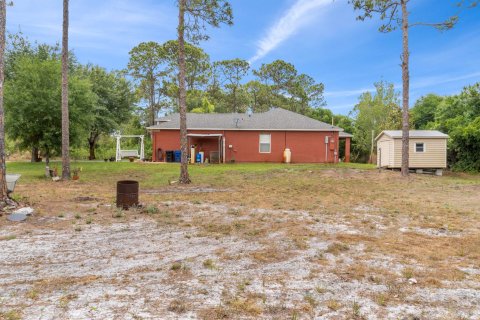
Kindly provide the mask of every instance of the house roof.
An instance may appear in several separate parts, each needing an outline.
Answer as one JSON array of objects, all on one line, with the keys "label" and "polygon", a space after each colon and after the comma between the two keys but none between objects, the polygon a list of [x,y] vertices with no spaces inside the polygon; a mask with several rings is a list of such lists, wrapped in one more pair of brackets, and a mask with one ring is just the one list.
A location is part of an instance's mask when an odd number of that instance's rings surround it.
[{"label": "house roof", "polygon": [[[207,114],[191,113],[187,113],[187,128],[191,130],[241,130],[302,131],[343,131],[342,128],[325,123],[294,112],[279,108],[273,108],[266,112],[249,114],[229,113],[211,113]],[[167,129],[171,130],[180,128],[180,118],[178,112],[156,120],[156,125],[146,128],[150,130]]]},{"label": "house roof", "polygon": [[[422,138],[441,139],[445,139],[449,137],[449,136],[439,131],[435,130],[410,130],[409,133],[409,137],[412,138]],[[384,130],[377,136],[375,140],[377,140],[384,134],[390,137],[395,139],[402,138],[402,131],[400,130]]]},{"label": "house roof", "polygon": [[353,136],[352,134],[345,132],[340,132],[339,135],[340,138],[352,138]]}]

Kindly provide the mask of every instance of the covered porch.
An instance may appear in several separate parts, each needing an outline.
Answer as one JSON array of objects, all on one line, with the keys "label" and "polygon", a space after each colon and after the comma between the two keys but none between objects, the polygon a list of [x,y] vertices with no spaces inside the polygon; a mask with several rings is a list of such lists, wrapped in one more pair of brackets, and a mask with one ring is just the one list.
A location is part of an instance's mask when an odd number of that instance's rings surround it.
[{"label": "covered porch", "polygon": [[339,133],[339,137],[340,147],[343,143],[344,145],[344,162],[349,163],[350,161],[350,153],[351,143],[351,139],[353,136],[353,135],[342,131],[342,132]]},{"label": "covered porch", "polygon": [[190,159],[190,163],[197,163],[197,155],[203,153],[203,158],[201,162],[216,163],[225,163],[225,139],[223,134],[209,134],[191,133],[187,135],[189,150]]}]

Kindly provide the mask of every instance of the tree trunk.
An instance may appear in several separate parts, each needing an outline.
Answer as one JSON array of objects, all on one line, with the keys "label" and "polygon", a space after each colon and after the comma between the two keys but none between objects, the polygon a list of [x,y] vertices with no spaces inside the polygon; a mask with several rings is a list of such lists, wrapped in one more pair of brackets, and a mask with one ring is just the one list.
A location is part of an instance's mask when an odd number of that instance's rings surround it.
[{"label": "tree trunk", "polygon": [[151,126],[155,125],[156,112],[155,111],[155,80],[153,75],[153,71],[152,70],[151,80],[150,78],[151,83],[150,88],[150,113],[151,111],[150,117],[151,117],[149,121]]},{"label": "tree trunk", "polygon": [[62,119],[62,180],[68,180],[71,178],[70,169],[69,142],[69,119],[68,96],[68,39],[69,17],[69,0],[63,0],[63,24],[62,47],[62,95],[61,99]]},{"label": "tree trunk", "polygon": [[91,131],[90,136],[88,139],[89,147],[89,160],[94,160],[96,159],[95,152],[96,145],[98,141],[99,137],[99,134]]},{"label": "tree trunk", "polygon": [[91,141],[89,138],[89,160],[94,160],[96,159],[95,152],[95,141]]},{"label": "tree trunk", "polygon": [[31,162],[34,163],[38,162],[39,158],[39,151],[38,147],[34,146],[33,148],[32,146],[31,155]]},{"label": "tree trunk", "polygon": [[9,199],[7,190],[6,175],[6,165],[5,142],[4,119],[4,109],[3,105],[4,87],[4,81],[5,77],[4,70],[5,62],[4,58],[6,37],[5,35],[6,31],[6,0],[0,0],[0,208],[2,208],[9,203]]},{"label": "tree trunk", "polygon": [[185,30],[185,20],[186,0],[179,0],[179,14],[178,37],[179,50],[178,54],[179,72],[179,95],[180,127],[181,157],[181,166],[179,182],[182,184],[189,184],[191,181],[188,172],[188,157],[187,124],[186,109],[187,111],[186,102],[186,82],[185,76],[186,72],[185,49],[185,42],[184,38]]},{"label": "tree trunk", "polygon": [[409,175],[409,79],[409,56],[408,21],[407,0],[401,0],[402,12],[402,27],[403,45],[402,68],[403,94],[402,119],[402,159],[401,174],[405,177]]}]

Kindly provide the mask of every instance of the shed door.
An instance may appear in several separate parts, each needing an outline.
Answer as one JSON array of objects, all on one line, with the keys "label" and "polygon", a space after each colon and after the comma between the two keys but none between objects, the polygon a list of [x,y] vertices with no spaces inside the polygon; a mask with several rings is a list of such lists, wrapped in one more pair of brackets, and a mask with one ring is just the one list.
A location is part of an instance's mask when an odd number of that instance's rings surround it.
[{"label": "shed door", "polygon": [[378,163],[379,167],[386,167],[390,166],[389,156],[390,152],[390,145],[388,141],[383,141],[379,143],[378,150],[377,159],[378,157]]}]

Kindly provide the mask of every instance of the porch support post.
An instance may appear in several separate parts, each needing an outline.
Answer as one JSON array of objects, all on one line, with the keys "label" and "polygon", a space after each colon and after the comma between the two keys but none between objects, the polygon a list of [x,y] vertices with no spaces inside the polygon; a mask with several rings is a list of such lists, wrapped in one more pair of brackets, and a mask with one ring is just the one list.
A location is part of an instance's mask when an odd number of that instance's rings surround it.
[{"label": "porch support post", "polygon": [[120,153],[121,144],[120,139],[121,141],[121,136],[117,136],[116,139],[117,137],[116,150],[116,162],[121,161],[121,151]]},{"label": "porch support post", "polygon": [[351,138],[349,137],[347,137],[345,143],[345,162],[348,163],[350,162],[350,142]]},{"label": "porch support post", "polygon": [[141,142],[140,159],[141,160],[143,160],[141,161],[145,160],[144,151],[144,136],[142,136],[144,135],[140,136]]}]

